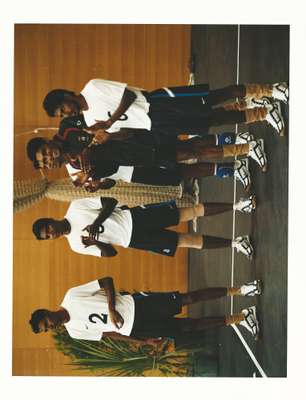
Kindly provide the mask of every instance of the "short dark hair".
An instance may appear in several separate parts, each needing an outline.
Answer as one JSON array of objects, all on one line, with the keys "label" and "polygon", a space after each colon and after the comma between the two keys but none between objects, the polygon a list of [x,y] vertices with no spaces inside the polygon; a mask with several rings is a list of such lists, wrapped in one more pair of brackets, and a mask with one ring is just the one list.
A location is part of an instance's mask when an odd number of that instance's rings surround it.
[{"label": "short dark hair", "polygon": [[37,240],[44,240],[46,239],[42,239],[40,235],[41,233],[41,229],[47,225],[49,223],[53,222],[53,219],[51,218],[42,218],[35,221],[32,226],[32,231],[35,236]]},{"label": "short dark hair", "polygon": [[64,101],[66,96],[75,96],[75,93],[71,91],[63,89],[55,89],[51,91],[45,96],[43,103],[43,107],[49,116],[52,117],[55,115],[55,111],[61,106]]},{"label": "short dark hair", "polygon": [[46,309],[37,309],[31,314],[31,318],[29,321],[29,325],[30,323],[33,332],[37,334],[38,333],[40,332],[39,328],[39,324],[43,318],[44,319],[46,317],[49,311]]},{"label": "short dark hair", "polygon": [[39,149],[45,144],[47,143],[47,140],[45,138],[41,137],[37,137],[32,139],[27,143],[27,155],[28,157],[33,163],[34,168],[38,169],[39,167],[39,165],[36,159],[36,154]]}]

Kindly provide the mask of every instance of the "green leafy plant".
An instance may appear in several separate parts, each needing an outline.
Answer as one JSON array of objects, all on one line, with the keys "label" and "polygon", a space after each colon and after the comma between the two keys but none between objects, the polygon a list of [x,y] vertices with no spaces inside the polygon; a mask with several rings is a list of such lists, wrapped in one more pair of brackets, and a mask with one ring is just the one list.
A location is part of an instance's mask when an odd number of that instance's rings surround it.
[{"label": "green leafy plant", "polygon": [[91,371],[94,375],[116,376],[191,376],[193,369],[193,358],[196,353],[205,351],[204,346],[187,346],[174,349],[174,345],[172,339],[167,339],[163,345],[154,350],[151,346],[136,346],[126,342],[106,338],[99,342],[72,339],[63,327],[54,332],[53,336],[55,340],[57,349],[70,357],[72,361],[70,365],[74,366],[77,369]]}]

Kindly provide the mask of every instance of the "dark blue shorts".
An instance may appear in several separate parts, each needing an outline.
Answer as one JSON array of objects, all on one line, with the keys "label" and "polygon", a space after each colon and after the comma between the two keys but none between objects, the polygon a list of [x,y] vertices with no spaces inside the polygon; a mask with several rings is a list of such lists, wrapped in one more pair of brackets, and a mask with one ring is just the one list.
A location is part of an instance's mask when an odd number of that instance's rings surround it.
[{"label": "dark blue shorts", "polygon": [[164,228],[172,226],[178,225],[179,221],[179,213],[174,201],[165,203],[153,204],[145,206],[130,208],[133,223],[132,234],[129,247],[153,252],[159,254],[169,256],[174,256],[176,251],[178,240],[178,233]]},{"label": "dark blue shorts", "polygon": [[182,300],[180,292],[145,292],[144,294],[136,293],[132,295],[135,302],[135,314],[133,328],[130,336],[142,338],[165,337],[175,337],[175,335],[179,333],[180,327],[178,318],[173,317],[177,314],[181,313],[182,307]]}]

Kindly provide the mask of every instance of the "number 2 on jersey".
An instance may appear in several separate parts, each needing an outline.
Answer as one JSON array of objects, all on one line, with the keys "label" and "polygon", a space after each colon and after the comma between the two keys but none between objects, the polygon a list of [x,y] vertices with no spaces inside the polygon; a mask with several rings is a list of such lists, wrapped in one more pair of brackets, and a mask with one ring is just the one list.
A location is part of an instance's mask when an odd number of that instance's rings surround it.
[{"label": "number 2 on jersey", "polygon": [[101,322],[105,324],[107,323],[108,315],[106,314],[102,314],[104,313],[98,314],[94,313],[89,315],[89,321],[93,323],[97,323],[97,320],[94,319],[97,319],[101,321],[103,321]]}]

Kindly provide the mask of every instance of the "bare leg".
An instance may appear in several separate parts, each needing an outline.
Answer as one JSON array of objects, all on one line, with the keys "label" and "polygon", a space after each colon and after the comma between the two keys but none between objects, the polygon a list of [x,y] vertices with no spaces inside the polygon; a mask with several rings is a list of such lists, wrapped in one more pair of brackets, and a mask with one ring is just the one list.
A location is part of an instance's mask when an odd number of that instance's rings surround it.
[{"label": "bare leg", "polygon": [[206,160],[213,160],[242,155],[247,155],[249,151],[249,143],[243,144],[233,144],[220,146],[214,145],[207,145],[207,143],[198,137],[197,139],[186,141],[186,143],[177,145],[176,160],[177,162],[181,162],[186,160],[195,159],[199,161]]},{"label": "bare leg", "polygon": [[182,304],[184,305],[188,305],[196,303],[196,302],[209,300],[223,297],[228,296],[234,296],[241,295],[241,289],[236,287],[229,287],[231,288],[223,287],[214,287],[210,288],[206,288],[193,291],[181,294],[182,298]]},{"label": "bare leg", "polygon": [[190,221],[197,217],[210,216],[220,214],[229,211],[233,210],[233,203],[214,203],[211,202],[207,203],[201,203],[194,206],[195,207],[181,208],[179,210],[179,222],[185,222]]},{"label": "bare leg", "polygon": [[232,240],[230,239],[216,237],[205,235],[204,236],[197,234],[182,233],[178,233],[178,247],[192,248],[199,249],[207,249],[224,248],[232,246]]},{"label": "bare leg", "polygon": [[195,319],[191,318],[177,318],[178,324],[179,329],[183,332],[191,332],[200,331],[211,328],[216,327],[227,326],[233,324],[238,324],[245,319],[245,315],[242,313],[234,314],[229,316],[213,317],[207,317]]},{"label": "bare leg", "polygon": [[240,98],[244,98],[246,95],[246,89],[245,85],[231,85],[224,88],[213,90],[210,91],[209,96],[209,101],[211,105],[217,105],[231,99]]}]

